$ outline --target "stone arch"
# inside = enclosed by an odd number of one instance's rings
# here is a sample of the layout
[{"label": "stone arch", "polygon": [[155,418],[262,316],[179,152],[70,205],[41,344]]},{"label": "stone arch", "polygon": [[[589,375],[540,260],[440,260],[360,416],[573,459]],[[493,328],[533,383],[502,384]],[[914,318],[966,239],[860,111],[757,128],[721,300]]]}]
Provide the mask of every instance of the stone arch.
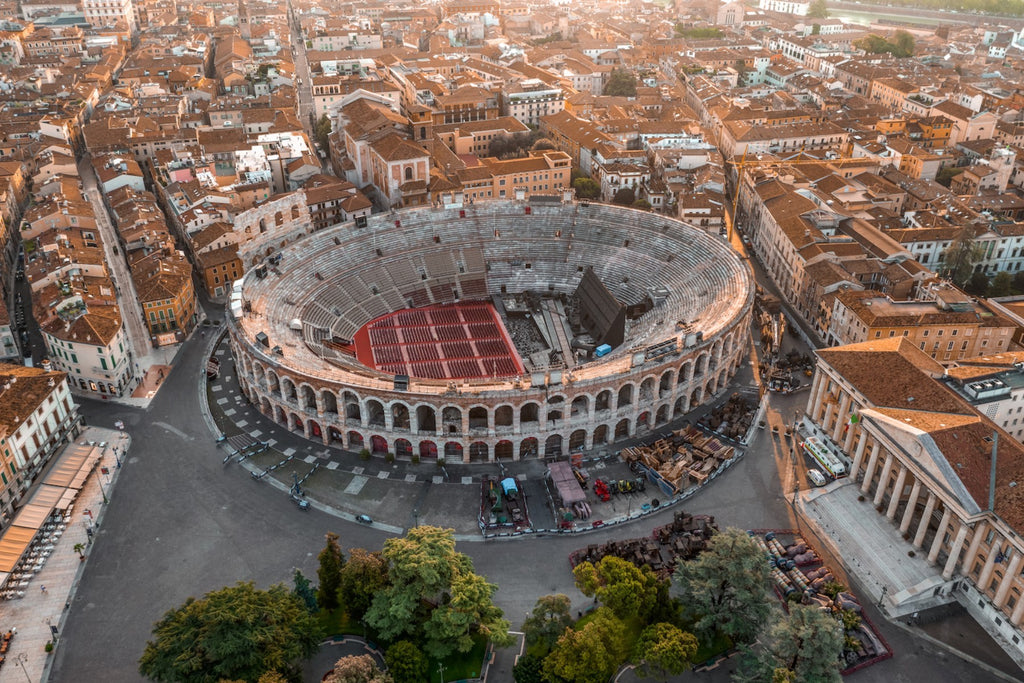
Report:
[{"label": "stone arch", "polygon": [[388,441],[384,436],[377,434],[371,435],[370,446],[371,453],[376,454],[384,454],[389,452],[389,446]]},{"label": "stone arch", "polygon": [[445,443],[444,450],[445,461],[452,461],[463,462],[463,448],[462,444],[456,441],[449,441]]},{"label": "stone arch", "polygon": [[674,382],[674,371],[671,369],[667,369],[662,374],[659,382],[658,391],[658,398],[661,399],[667,398],[671,395]]},{"label": "stone arch", "polygon": [[312,386],[303,382],[299,388],[299,393],[300,403],[303,407],[315,410],[317,409],[316,393]]},{"label": "stone arch", "polygon": [[596,448],[598,446],[608,443],[608,435],[609,431],[607,425],[602,424],[597,426],[593,432],[592,447]]},{"label": "stone arch", "polygon": [[449,434],[457,434],[462,432],[462,413],[461,409],[455,406],[447,406],[442,409],[442,424],[444,433]]},{"label": "stone arch", "polygon": [[634,435],[635,434],[648,430],[650,428],[648,422],[650,414],[648,411],[643,411],[636,419]]},{"label": "stone arch", "polygon": [[674,405],[673,410],[673,418],[678,417],[684,414],[687,410],[686,401],[686,397],[682,396],[677,399]]},{"label": "stone arch", "polygon": [[260,401],[260,410],[263,415],[269,418],[273,418],[273,408],[268,398],[263,396]]},{"label": "stone arch", "polygon": [[268,369],[266,375],[268,392],[272,394],[279,394],[280,390],[280,381],[276,373],[273,369]]},{"label": "stone arch", "polygon": [[521,425],[529,423],[534,423],[539,422],[539,411],[540,407],[538,403],[532,401],[524,404],[520,409],[520,421]]},{"label": "stone arch", "polygon": [[273,416],[274,422],[281,425],[288,427],[287,416],[283,408],[279,405],[273,403]]},{"label": "stone arch", "polygon": [[274,216],[275,226],[278,227],[282,226],[284,222],[284,216],[282,211],[277,211]]},{"label": "stone arch", "polygon": [[469,428],[472,430],[487,430],[489,418],[487,408],[482,406],[472,406],[469,410],[468,418],[469,420]]},{"label": "stone arch", "polygon": [[695,367],[694,377],[698,377],[703,375],[707,369],[707,364],[708,358],[707,353],[702,353],[698,356]]},{"label": "stone arch", "polygon": [[631,382],[621,386],[618,392],[616,408],[620,408],[632,405],[633,403],[633,392],[634,386]]},{"label": "stone arch", "polygon": [[265,383],[267,380],[267,375],[262,365],[258,363],[253,363],[253,375],[255,383],[262,388],[266,386]]},{"label": "stone arch", "polygon": [[514,408],[510,405],[501,405],[496,408],[494,412],[494,421],[495,427],[511,427],[514,423]]},{"label": "stone arch", "polygon": [[410,412],[408,406],[400,402],[396,402],[391,405],[392,421],[392,428],[396,430],[410,430]]},{"label": "stone arch", "polygon": [[639,394],[639,399],[642,404],[647,404],[653,401],[655,397],[654,393],[655,387],[655,381],[653,377],[646,377],[641,384]]},{"label": "stone arch", "polygon": [[562,455],[562,447],[563,439],[560,434],[552,434],[546,439],[544,447],[544,457],[556,457]]},{"label": "stone arch", "polygon": [[371,398],[365,401],[367,421],[367,425],[373,427],[382,427],[386,425],[385,412],[383,404],[379,400]]},{"label": "stone arch", "polygon": [[431,440],[424,440],[419,443],[419,454],[421,459],[436,459],[438,455],[438,449],[436,443]]},{"label": "stone arch", "polygon": [[535,456],[539,456],[538,443],[538,439],[534,437],[527,437],[522,440],[520,444],[520,458]]},{"label": "stone arch", "polygon": [[300,217],[299,207],[293,205],[290,212],[291,220],[298,220]]},{"label": "stone arch", "polygon": [[283,399],[288,402],[297,405],[298,401],[296,387],[294,381],[286,376],[281,378],[281,394]]},{"label": "stone arch", "polygon": [[695,387],[691,395],[690,406],[692,408],[700,404],[703,400],[704,390],[703,386]]},{"label": "stone arch", "polygon": [[577,452],[585,448],[587,433],[584,429],[577,429],[570,434],[569,441],[569,446],[570,452]]},{"label": "stone arch", "polygon": [[667,423],[670,419],[670,408],[669,404],[663,404],[657,409],[655,417],[655,424],[659,425]]},{"label": "stone arch", "polygon": [[294,413],[289,413],[289,429],[295,431],[304,432],[304,424],[303,420],[299,415]]},{"label": "stone arch", "polygon": [[343,394],[344,416],[346,420],[350,420],[358,423],[361,422],[362,411],[359,397],[354,392],[346,390]]},{"label": "stone arch", "polygon": [[680,385],[689,382],[692,372],[692,363],[688,360],[681,364],[677,376],[677,384]]},{"label": "stone arch", "polygon": [[337,443],[342,445],[344,441],[343,437],[343,433],[335,426],[332,425],[328,427],[328,443],[331,444]]},{"label": "stone arch", "polygon": [[486,462],[489,458],[489,448],[487,443],[483,441],[475,441],[470,444],[469,452],[470,462]]},{"label": "stone arch", "polygon": [[504,460],[513,459],[514,455],[514,444],[508,440],[500,440],[495,446],[494,453],[495,459]]},{"label": "stone arch", "polygon": [[309,432],[310,438],[322,439],[323,435],[322,429],[319,423],[316,420],[310,419],[307,421]]},{"label": "stone arch", "polygon": [[579,417],[582,418],[588,417],[590,401],[589,396],[585,395],[578,395],[572,401],[570,409],[570,417],[575,418]]},{"label": "stone arch", "polygon": [[395,439],[394,446],[394,452],[397,457],[411,457],[413,452],[411,442],[404,438]]},{"label": "stone arch", "polygon": [[546,403],[547,409],[546,416],[549,426],[557,425],[557,421],[565,418],[565,396],[560,394],[556,394],[549,397]]},{"label": "stone arch", "polygon": [[[416,419],[419,433],[433,433],[437,432],[436,413],[434,407],[427,405],[421,405],[416,408]],[[436,444],[434,447],[436,452]]]},{"label": "stone arch", "polygon": [[605,389],[599,392],[595,400],[595,412],[599,412],[606,411],[611,409],[612,393],[610,389]]},{"label": "stone arch", "polygon": [[338,413],[338,404],[337,397],[334,392],[328,389],[323,389],[321,392],[321,402],[323,406],[323,413],[337,415]]},{"label": "stone arch", "polygon": [[349,446],[350,450],[357,451],[364,448],[364,440],[362,435],[359,431],[351,430],[348,432]]},{"label": "stone arch", "polygon": [[624,418],[617,423],[614,432],[614,438],[616,441],[630,437],[630,422],[628,418]]}]

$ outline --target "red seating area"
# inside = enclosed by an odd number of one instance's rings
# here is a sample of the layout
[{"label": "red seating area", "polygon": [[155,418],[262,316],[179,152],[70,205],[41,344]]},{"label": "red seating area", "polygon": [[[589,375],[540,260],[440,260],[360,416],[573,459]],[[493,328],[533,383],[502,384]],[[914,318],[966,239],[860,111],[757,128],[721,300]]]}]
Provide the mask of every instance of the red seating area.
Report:
[{"label": "red seating area", "polygon": [[505,329],[492,305],[488,302],[475,301],[436,305],[398,311],[372,321],[357,332],[354,338],[357,358],[361,363],[390,374],[404,374],[425,379],[465,379],[514,376],[524,373],[523,365]]}]

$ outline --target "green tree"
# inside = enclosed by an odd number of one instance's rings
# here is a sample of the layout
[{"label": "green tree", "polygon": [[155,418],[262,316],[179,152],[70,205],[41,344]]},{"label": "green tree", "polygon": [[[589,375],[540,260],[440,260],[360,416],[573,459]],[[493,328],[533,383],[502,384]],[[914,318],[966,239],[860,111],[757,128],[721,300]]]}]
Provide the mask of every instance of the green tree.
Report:
[{"label": "green tree", "polygon": [[714,535],[710,540],[706,550],[692,560],[679,563],[674,575],[685,605],[694,613],[694,631],[705,642],[709,642],[717,629],[737,642],[749,642],[755,637],[759,628],[771,611],[768,565],[760,548],[746,532],[730,528]]},{"label": "green tree", "polygon": [[981,271],[975,271],[972,275],[964,287],[964,291],[975,296],[979,296],[983,297],[987,295],[990,285],[988,277]]},{"label": "green tree", "polygon": [[633,617],[646,617],[654,607],[658,594],[658,580],[649,567],[640,568],[628,561],[611,555],[602,558],[596,565],[586,562],[582,563],[574,569],[574,577],[577,577],[577,586],[586,596],[594,596],[617,616],[622,619]]},{"label": "green tree", "polygon": [[698,649],[698,642],[696,637],[668,623],[658,623],[647,627],[641,633],[634,650],[634,660],[643,665],[646,669],[648,674],[662,678],[681,674],[689,668]]},{"label": "green tree", "polygon": [[389,672],[395,683],[421,683],[429,678],[428,673],[429,661],[420,648],[410,641],[406,640],[401,640],[389,646],[385,654],[385,661]]},{"label": "green tree", "polygon": [[369,552],[361,548],[355,548],[350,551],[349,556],[342,569],[340,578],[339,603],[344,606],[347,613],[353,620],[361,620],[371,605],[374,595],[388,584],[387,565],[380,552]]},{"label": "green tree", "polygon": [[321,635],[319,627],[300,599],[283,585],[277,584],[266,590],[257,590],[252,582],[240,584],[208,593],[200,599],[190,598],[180,607],[169,611],[153,626],[153,639],[147,643],[139,664],[140,674],[157,681],[179,681],[191,683],[212,683],[221,679],[255,680],[267,672],[288,670],[317,651]]},{"label": "green tree", "polygon": [[829,12],[827,7],[826,0],[812,0],[809,6],[807,17],[812,18],[828,18]]},{"label": "green tree", "polygon": [[317,591],[317,602],[322,609],[330,611],[339,607],[338,597],[341,580],[341,573],[345,563],[344,556],[338,542],[338,535],[329,531],[326,535],[326,544],[318,556],[319,565],[317,571],[319,583]]},{"label": "green tree", "polygon": [[1012,293],[1013,285],[1013,278],[1009,272],[1001,271],[993,279],[990,288],[988,289],[987,296],[992,297],[1001,297],[1008,296]]},{"label": "green tree", "polygon": [[303,603],[311,614],[317,610],[317,601],[316,592],[312,587],[311,581],[297,568],[293,571],[293,592]]},{"label": "green tree", "polygon": [[530,615],[525,621],[522,628],[528,648],[535,648],[541,654],[545,654],[552,648],[559,638],[572,623],[570,598],[563,594],[541,596],[537,601]]},{"label": "green tree", "polygon": [[893,56],[898,57],[912,57],[915,52],[915,40],[912,34],[906,31],[898,30],[893,35],[893,44],[895,48],[892,52]]},{"label": "green tree", "polygon": [[540,657],[528,653],[521,656],[513,667],[513,676],[515,683],[548,683],[543,672],[543,664],[544,660]]},{"label": "green tree", "polygon": [[320,145],[322,149],[326,151],[329,146],[329,136],[332,131],[332,122],[326,113],[316,122],[314,129],[314,137],[316,142]]},{"label": "green tree", "polygon": [[336,663],[333,671],[324,679],[323,683],[393,683],[390,675],[380,670],[371,656],[367,655],[354,655],[341,658]]},{"label": "green tree", "polygon": [[270,671],[260,676],[256,683],[289,683],[288,678],[282,674],[275,671]]},{"label": "green tree", "polygon": [[634,201],[631,206],[638,209],[645,210],[650,210],[652,207],[650,203],[645,199],[641,198]]},{"label": "green tree", "polygon": [[567,630],[544,661],[544,672],[549,679],[571,683],[605,683],[627,657],[627,648],[624,624],[606,608],[600,608],[581,628]]},{"label": "green tree", "polygon": [[844,639],[840,623],[829,614],[816,606],[792,605],[788,615],[779,614],[762,633],[757,646],[746,655],[734,678],[739,683],[771,680],[792,681],[796,683],[837,683],[842,679],[839,670],[839,659],[842,653]]},{"label": "green tree", "polygon": [[403,635],[419,638],[427,655],[440,659],[455,651],[466,652],[472,648],[472,635],[480,634],[499,646],[510,644],[507,621],[502,618],[502,611],[493,604],[493,595],[497,587],[473,572],[472,562],[466,555],[456,552],[453,530],[420,525],[409,530],[404,538],[389,538],[385,543],[383,555],[388,567],[389,585],[376,594],[365,618],[384,640],[391,640]]},{"label": "green tree", "polygon": [[965,171],[966,167],[943,166],[937,173],[935,178],[936,182],[948,188],[950,187],[953,179]]},{"label": "green tree", "polygon": [[632,187],[627,186],[620,189],[613,194],[612,202],[619,205],[626,206],[631,206],[635,200],[635,193]]},{"label": "green tree", "polygon": [[573,181],[572,186],[576,191],[577,198],[582,199],[596,199],[600,197],[601,190],[598,182],[588,177],[580,177]]},{"label": "green tree", "polygon": [[942,253],[941,258],[942,273],[957,285],[962,287],[971,277],[975,265],[984,257],[984,248],[976,242],[974,229],[970,226],[965,226],[957,236]]},{"label": "green tree", "polygon": [[630,71],[623,69],[615,68],[609,76],[608,81],[604,87],[603,94],[609,96],[632,97],[636,96],[637,81],[635,76]]}]

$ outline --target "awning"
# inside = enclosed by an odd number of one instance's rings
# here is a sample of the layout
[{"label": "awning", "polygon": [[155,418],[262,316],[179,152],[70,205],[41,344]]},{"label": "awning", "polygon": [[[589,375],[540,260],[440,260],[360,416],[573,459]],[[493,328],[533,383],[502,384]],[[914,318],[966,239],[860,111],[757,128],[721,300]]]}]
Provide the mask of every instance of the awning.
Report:
[{"label": "awning", "polygon": [[6,530],[0,542],[0,572],[11,573],[27,550],[31,542],[36,537],[37,529],[13,526]]}]

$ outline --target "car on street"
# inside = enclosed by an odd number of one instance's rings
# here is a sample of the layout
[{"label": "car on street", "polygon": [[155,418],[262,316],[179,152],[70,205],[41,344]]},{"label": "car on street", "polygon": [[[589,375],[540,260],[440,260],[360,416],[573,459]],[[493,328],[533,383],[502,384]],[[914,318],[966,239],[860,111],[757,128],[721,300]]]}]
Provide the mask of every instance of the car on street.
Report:
[{"label": "car on street", "polygon": [[372,518],[365,514],[361,514],[355,517],[358,522],[366,524],[372,524],[373,522]]},{"label": "car on street", "polygon": [[815,468],[810,468],[807,472],[808,479],[816,486],[824,486],[827,484],[827,480],[824,474],[819,470]]}]

